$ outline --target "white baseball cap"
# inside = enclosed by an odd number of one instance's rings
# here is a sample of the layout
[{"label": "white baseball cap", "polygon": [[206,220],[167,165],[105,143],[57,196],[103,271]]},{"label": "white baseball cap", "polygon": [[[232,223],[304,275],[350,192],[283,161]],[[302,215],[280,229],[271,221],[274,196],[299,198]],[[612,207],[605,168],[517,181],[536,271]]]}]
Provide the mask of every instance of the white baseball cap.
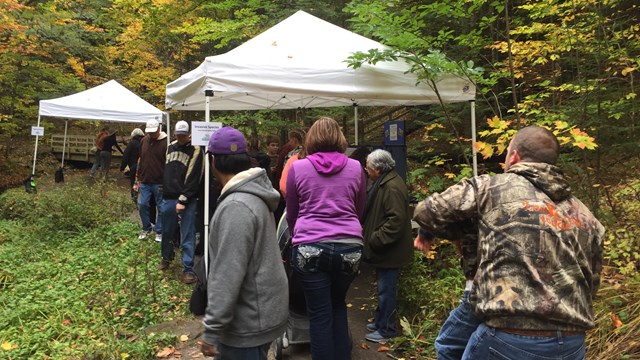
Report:
[{"label": "white baseball cap", "polygon": [[185,121],[178,121],[175,126],[175,131],[173,132],[177,135],[188,135],[189,133],[189,124]]},{"label": "white baseball cap", "polygon": [[158,130],[159,126],[159,122],[156,120],[150,120],[146,122],[145,132],[150,133],[156,132]]}]

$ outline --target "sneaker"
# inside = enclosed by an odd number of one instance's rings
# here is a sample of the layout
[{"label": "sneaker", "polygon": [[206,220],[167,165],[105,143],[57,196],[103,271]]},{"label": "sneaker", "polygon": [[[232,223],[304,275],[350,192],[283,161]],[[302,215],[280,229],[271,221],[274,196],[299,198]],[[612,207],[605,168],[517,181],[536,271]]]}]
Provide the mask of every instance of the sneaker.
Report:
[{"label": "sneaker", "polygon": [[366,330],[370,332],[374,332],[378,330],[376,326],[375,327],[375,323],[368,323],[366,326]]},{"label": "sneaker", "polygon": [[159,263],[158,264],[158,269],[161,270],[165,270],[169,268],[171,263],[169,260],[161,259]]},{"label": "sneaker", "polygon": [[155,242],[161,243],[162,241],[162,234],[158,233],[156,233],[155,238]]},{"label": "sneaker", "polygon": [[383,337],[377,330],[373,332],[366,335],[365,334],[365,339],[368,341],[379,343],[386,343],[391,339]]},{"label": "sneaker", "polygon": [[142,230],[139,235],[138,238],[140,240],[145,240],[150,233],[150,231]]},{"label": "sneaker", "polygon": [[184,274],[183,272],[183,277],[182,279],[183,283],[188,284],[192,284],[196,282],[197,280],[197,279],[196,275],[192,272],[185,272]]}]

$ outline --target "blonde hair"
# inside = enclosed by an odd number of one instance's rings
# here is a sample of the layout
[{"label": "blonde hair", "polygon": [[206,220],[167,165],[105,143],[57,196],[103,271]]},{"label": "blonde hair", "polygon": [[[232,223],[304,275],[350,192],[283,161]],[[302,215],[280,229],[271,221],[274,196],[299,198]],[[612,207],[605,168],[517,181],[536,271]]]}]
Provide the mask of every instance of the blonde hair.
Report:
[{"label": "blonde hair", "polygon": [[317,118],[307,133],[305,140],[305,147],[307,154],[311,155],[317,152],[332,152],[334,151],[342,153],[346,151],[348,144],[342,132],[338,123],[330,117],[324,116]]}]

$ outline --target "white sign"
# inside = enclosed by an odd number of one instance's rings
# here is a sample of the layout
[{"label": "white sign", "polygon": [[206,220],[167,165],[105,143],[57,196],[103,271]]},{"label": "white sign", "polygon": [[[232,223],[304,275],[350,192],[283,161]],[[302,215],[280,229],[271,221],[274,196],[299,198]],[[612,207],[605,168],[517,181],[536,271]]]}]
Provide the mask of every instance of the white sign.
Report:
[{"label": "white sign", "polygon": [[209,139],[214,132],[222,127],[222,122],[195,122],[195,121],[191,123],[192,131],[191,137],[192,141],[192,145],[204,146],[208,145]]},{"label": "white sign", "polygon": [[44,136],[44,127],[31,126],[31,135],[34,136]]},{"label": "white sign", "polygon": [[396,124],[390,124],[389,129],[390,133],[389,138],[391,141],[397,141],[398,139],[398,125]]}]

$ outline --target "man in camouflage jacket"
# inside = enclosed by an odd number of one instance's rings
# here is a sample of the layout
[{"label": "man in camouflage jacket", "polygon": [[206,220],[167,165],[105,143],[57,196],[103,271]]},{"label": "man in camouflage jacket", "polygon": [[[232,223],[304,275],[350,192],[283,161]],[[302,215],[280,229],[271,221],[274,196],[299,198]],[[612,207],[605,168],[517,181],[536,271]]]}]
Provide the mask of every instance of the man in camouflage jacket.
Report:
[{"label": "man in camouflage jacket", "polygon": [[430,196],[416,208],[414,219],[421,227],[420,235],[416,238],[415,245],[419,250],[427,251],[433,236],[446,238],[452,225],[474,219],[478,222],[478,250],[479,262],[469,300],[475,313],[483,322],[470,338],[462,359],[532,359],[541,356],[551,359],[583,359],[585,352],[585,331],[594,327],[592,299],[598,289],[602,262],[604,228],[582,202],[571,195],[570,187],[556,164],[559,152],[559,143],[550,131],[540,127],[530,126],[519,131],[508,146],[505,162],[505,173],[493,176],[484,175],[464,180],[441,193]]}]

